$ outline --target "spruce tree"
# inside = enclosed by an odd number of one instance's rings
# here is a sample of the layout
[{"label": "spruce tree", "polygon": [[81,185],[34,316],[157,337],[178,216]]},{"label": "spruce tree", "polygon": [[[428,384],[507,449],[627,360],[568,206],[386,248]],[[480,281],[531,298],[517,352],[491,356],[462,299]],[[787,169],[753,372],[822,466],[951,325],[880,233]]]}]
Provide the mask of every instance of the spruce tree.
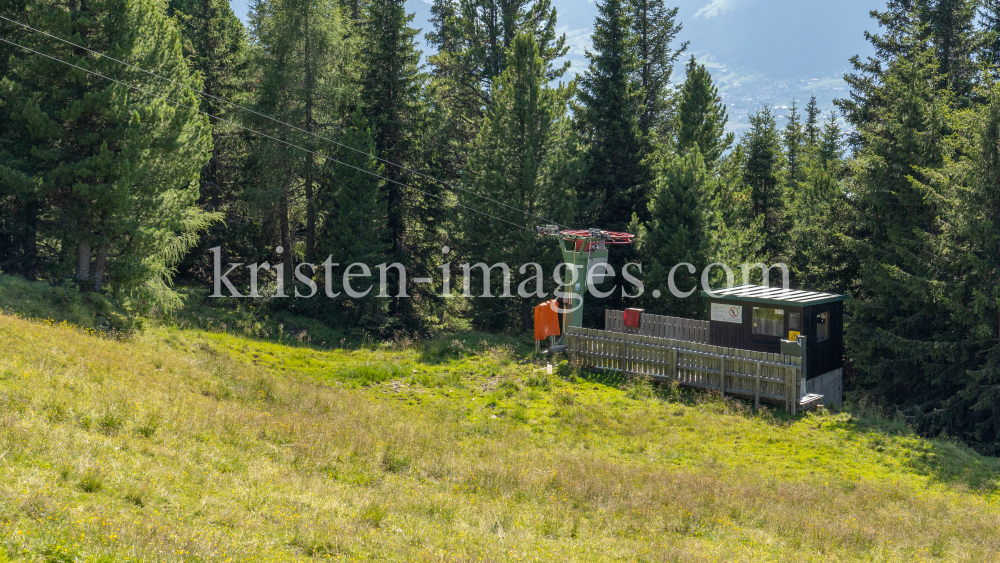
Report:
[{"label": "spruce tree", "polygon": [[[301,258],[310,263],[314,255],[317,224],[316,186],[322,159],[315,154],[327,150],[329,145],[306,133],[328,136],[335,134],[344,111],[355,99],[351,61],[353,46],[346,36],[346,30],[337,2],[333,0],[258,0],[252,7],[251,22],[252,35],[259,46],[255,62],[261,73],[255,103],[259,112],[295,126],[307,132],[303,133],[257,117],[252,118],[256,129],[307,150],[303,150],[264,138],[257,138],[247,167],[256,185],[258,202],[270,205],[277,210],[277,242],[285,251],[281,256],[286,282],[290,282],[295,260],[296,233],[304,232]],[[304,207],[304,225],[297,224],[299,206]]]},{"label": "spruce tree", "polygon": [[[654,194],[649,204],[650,220],[640,234],[640,252],[649,268],[646,306],[653,312],[697,319],[699,312],[699,300],[697,295],[686,298],[677,298],[669,289],[669,273],[676,264],[687,263],[695,265],[696,273],[692,274],[684,267],[676,268],[674,282],[680,291],[686,291],[700,283],[697,272],[706,266],[710,245],[706,208],[707,198],[712,194],[710,175],[696,143],[691,150],[682,155],[666,154],[658,171]],[[661,293],[661,299],[654,299],[650,293],[657,288]]]},{"label": "spruce tree", "polygon": [[[342,145],[332,151],[332,159],[326,161],[319,192],[320,207],[323,211],[321,225],[317,239],[318,257],[324,260],[331,257],[333,262],[341,264],[339,268],[330,267],[331,278],[327,279],[325,269],[313,277],[324,284],[313,301],[324,318],[331,322],[343,322],[363,330],[378,330],[385,326],[384,317],[388,310],[386,300],[377,298],[375,290],[361,299],[351,299],[344,292],[342,273],[349,265],[358,262],[371,266],[385,262],[389,249],[386,228],[387,211],[385,199],[380,196],[385,182],[378,177],[384,174],[385,166],[376,159],[374,134],[360,110],[356,110],[339,141]],[[339,295],[333,298],[325,295],[327,283],[333,295]]]},{"label": "spruce tree", "polygon": [[[426,77],[420,69],[420,52],[416,50],[415,39],[417,31],[410,27],[414,15],[406,13],[404,0],[371,0],[363,5],[360,29],[360,95],[364,113],[372,128],[377,154],[391,163],[386,165],[383,193],[388,214],[387,221],[388,239],[391,245],[390,260],[404,265],[410,277],[433,276],[441,253],[430,251],[439,241],[439,231],[444,211],[439,200],[406,187],[412,185],[425,192],[437,194],[443,190],[439,184],[425,181],[403,168],[425,171],[425,152],[420,143],[427,124],[427,108],[423,100]],[[396,270],[392,270],[389,281],[391,300],[390,310],[393,315],[411,321],[417,316],[415,299],[400,299]]]},{"label": "spruce tree", "polygon": [[954,203],[948,218],[957,228],[946,232],[947,245],[957,251],[951,255],[958,259],[956,280],[948,297],[954,304],[952,321],[965,329],[964,354],[957,358],[966,370],[958,383],[962,388],[946,399],[937,409],[923,408],[929,414],[921,421],[926,429],[964,438],[978,450],[989,455],[1000,454],[1000,323],[1000,88],[993,86],[976,125],[978,146],[972,152],[972,166],[963,170],[969,177],[951,199]]},{"label": "spruce tree", "polygon": [[[534,234],[537,216],[562,224],[568,224],[573,218],[574,188],[581,174],[580,150],[566,112],[573,88],[564,86],[552,88],[547,85],[546,67],[532,35],[522,32],[513,41],[506,70],[497,81],[494,99],[471,153],[467,186],[473,192],[486,195],[507,205],[492,204],[465,192],[459,192],[459,203],[490,214],[486,216],[460,208],[460,252],[469,262],[504,263],[511,267],[511,294],[517,295],[519,283],[527,282],[527,292],[535,294],[535,283],[529,280],[537,274],[532,267],[519,272],[520,265],[532,262],[541,264],[546,271],[559,260],[558,249],[549,241],[539,241]],[[476,299],[472,301],[473,319],[477,326],[526,332],[532,328],[532,307],[541,300],[534,296],[529,298],[497,299]],[[502,295],[502,274],[495,270],[491,277],[492,295]],[[477,269],[470,288],[477,296],[482,288],[481,273]],[[546,283],[545,292],[551,292],[553,287]],[[511,224],[525,226],[518,230]]]},{"label": "spruce tree", "polygon": [[787,188],[796,192],[799,183],[803,178],[808,156],[806,152],[805,136],[796,102],[793,100],[787,117],[787,121],[782,133],[782,139],[785,151],[785,160],[787,176]]},{"label": "spruce tree", "polygon": [[820,116],[820,112],[815,95],[812,95],[806,111],[805,134],[805,141],[810,150],[817,146],[820,130],[818,122]]},{"label": "spruce tree", "polygon": [[526,32],[532,34],[538,44],[539,54],[546,66],[546,76],[549,81],[561,78],[569,66],[568,62],[561,64],[554,62],[568,52],[564,36],[556,33],[556,11],[549,0],[515,0],[511,1],[485,0],[435,0],[431,9],[434,30],[426,34],[428,44],[437,48],[437,52],[428,58],[436,76],[452,80],[463,96],[462,101],[477,106],[479,115],[490,104],[493,83],[504,71],[508,63],[508,53],[517,34]]},{"label": "spruce tree", "polygon": [[207,278],[211,275],[212,256],[208,249],[221,245],[227,252],[238,246],[236,232],[225,227],[238,220],[237,203],[240,195],[238,171],[247,145],[245,136],[233,122],[240,123],[248,116],[231,105],[250,103],[246,85],[252,81],[247,31],[226,0],[170,0],[167,13],[175,19],[181,32],[183,49],[190,68],[202,76],[202,91],[206,94],[200,98],[200,109],[221,119],[213,120],[211,157],[201,172],[199,205],[209,211],[226,213],[228,221],[214,225],[182,263],[181,268],[190,274]]},{"label": "spruce tree", "polygon": [[773,260],[783,255],[785,251],[786,214],[782,181],[781,177],[784,169],[784,161],[781,140],[777,129],[775,113],[766,105],[750,117],[750,128],[745,132],[741,141],[745,151],[741,169],[741,179],[749,191],[750,211],[753,217],[761,217],[764,241],[762,246],[763,258]]},{"label": "spruce tree", "polygon": [[644,94],[633,79],[639,68],[630,14],[623,0],[606,0],[598,3],[598,15],[592,37],[594,52],[588,51],[589,67],[579,80],[578,105],[575,112],[582,139],[587,146],[590,169],[581,188],[581,211],[586,221],[592,226],[614,231],[624,231],[634,212],[644,221],[647,213],[649,170],[642,160],[643,141],[638,122]]},{"label": "spruce tree", "polygon": [[948,303],[936,297],[948,271],[944,256],[935,251],[939,212],[931,171],[941,168],[946,161],[944,138],[949,132],[949,93],[935,88],[940,78],[933,49],[916,34],[905,43],[909,50],[892,61],[886,70],[880,98],[891,102],[881,120],[866,124],[859,134],[863,142],[852,187],[853,214],[848,248],[859,258],[859,285],[849,306],[851,322],[845,336],[861,374],[861,382],[896,404],[928,405],[942,394],[941,383],[956,376],[959,367],[946,359],[954,353],[958,326],[948,322]]},{"label": "spruce tree", "polygon": [[539,54],[546,66],[546,76],[551,81],[561,79],[569,66],[569,61],[555,62],[569,51],[565,36],[556,32],[557,14],[549,0],[434,0],[432,7],[432,30],[425,35],[428,45],[437,50],[427,57],[433,79],[432,95],[433,113],[437,127],[433,136],[434,146],[427,147],[430,152],[446,158],[437,158],[444,180],[459,181],[469,155],[469,148],[479,132],[492,99],[494,83],[507,67],[509,50],[516,35],[523,32],[532,34],[538,44]]},{"label": "spruce tree", "polygon": [[686,41],[674,50],[671,45],[683,26],[676,21],[678,7],[667,8],[662,0],[630,0],[628,4],[632,19],[632,32],[634,36],[638,61],[637,82],[644,96],[641,105],[641,113],[638,120],[639,129],[644,138],[654,133],[665,139],[672,125],[673,90],[671,80],[674,63],[689,45]]},{"label": "spruce tree", "polygon": [[698,65],[692,55],[687,67],[687,76],[681,90],[677,111],[677,122],[674,128],[676,132],[676,150],[683,155],[697,145],[708,170],[713,170],[719,160],[732,144],[735,135],[725,132],[727,121],[726,107],[721,102],[717,89],[704,65]]},{"label": "spruce tree", "polygon": [[153,78],[108,59],[34,34],[22,37],[22,44],[91,71],[110,76],[149,92],[143,93],[27,51],[9,61],[4,80],[0,121],[7,124],[0,133],[0,182],[24,203],[38,202],[44,223],[39,223],[40,232],[76,265],[52,263],[52,275],[57,278],[72,272],[81,283],[100,291],[107,282],[117,291],[138,292],[164,303],[177,304],[176,295],[166,287],[174,265],[197,240],[197,235],[213,218],[197,209],[197,179],[210,151],[210,125],[196,111],[153,97],[162,96],[189,107],[197,107],[197,97],[186,88],[200,89],[201,83],[187,70],[179,33],[154,0],[116,0],[91,5],[74,2],[30,2],[24,13],[28,24],[165,77],[174,83]]}]

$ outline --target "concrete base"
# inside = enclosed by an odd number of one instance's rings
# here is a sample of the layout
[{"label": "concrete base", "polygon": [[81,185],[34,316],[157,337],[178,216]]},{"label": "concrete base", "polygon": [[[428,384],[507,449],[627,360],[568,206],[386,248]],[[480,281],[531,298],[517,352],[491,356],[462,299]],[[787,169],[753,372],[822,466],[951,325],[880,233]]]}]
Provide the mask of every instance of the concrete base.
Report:
[{"label": "concrete base", "polygon": [[842,367],[816,377],[806,380],[804,392],[823,395],[823,404],[828,405],[841,406],[842,402]]}]

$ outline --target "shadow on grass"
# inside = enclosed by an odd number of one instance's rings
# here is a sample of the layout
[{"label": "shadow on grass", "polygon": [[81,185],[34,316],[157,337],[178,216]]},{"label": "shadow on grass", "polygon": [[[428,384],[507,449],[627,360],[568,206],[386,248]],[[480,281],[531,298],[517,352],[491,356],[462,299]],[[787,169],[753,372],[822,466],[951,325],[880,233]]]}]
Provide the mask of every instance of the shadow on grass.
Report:
[{"label": "shadow on grass", "polygon": [[930,477],[939,482],[951,484],[961,483],[972,489],[987,492],[1000,492],[1000,458],[984,456],[958,440],[945,437],[931,438],[923,437],[910,426],[902,414],[891,415],[882,408],[861,402],[857,403],[846,403],[840,410],[840,416],[830,417],[825,424],[852,432],[872,450],[891,452],[904,457],[910,467],[919,473]]}]

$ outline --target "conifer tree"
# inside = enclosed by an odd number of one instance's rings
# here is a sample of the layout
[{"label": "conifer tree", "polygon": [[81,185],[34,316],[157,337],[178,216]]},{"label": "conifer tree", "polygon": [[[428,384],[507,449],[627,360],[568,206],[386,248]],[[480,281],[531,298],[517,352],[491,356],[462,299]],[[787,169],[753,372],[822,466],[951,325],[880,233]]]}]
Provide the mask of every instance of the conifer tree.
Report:
[{"label": "conifer tree", "polygon": [[708,170],[713,170],[719,160],[732,144],[735,135],[724,131],[728,120],[725,106],[721,103],[717,88],[704,65],[698,65],[692,56],[687,66],[687,77],[681,90],[677,113],[676,136],[676,150],[682,154],[691,150],[697,145]]},{"label": "conifer tree", "polygon": [[786,218],[783,185],[781,178],[784,167],[784,161],[781,140],[777,128],[775,114],[766,104],[761,110],[750,116],[750,127],[741,140],[744,150],[744,159],[742,163],[741,178],[749,191],[749,201],[752,217],[761,217],[764,240],[761,250],[766,258],[773,260],[783,254],[786,228]]},{"label": "conifer tree", "polygon": [[[335,0],[258,0],[252,6],[251,21],[253,37],[259,46],[255,63],[262,73],[255,101],[258,111],[311,133],[329,137],[337,131],[338,123],[345,110],[355,99],[351,59],[353,47],[348,39],[338,4]],[[314,255],[317,224],[316,185],[323,159],[314,155],[328,146],[310,135],[266,121],[258,117],[254,128],[308,150],[303,150],[264,138],[255,138],[255,154],[247,167],[257,185],[257,197],[277,210],[278,244],[286,251],[281,255],[286,282],[290,282],[296,256],[294,252],[296,233],[300,231],[296,210],[304,206],[304,244],[301,258],[310,263]]]},{"label": "conifer tree", "polygon": [[852,202],[855,212],[852,218],[849,248],[859,259],[859,287],[849,307],[851,324],[845,335],[860,369],[863,383],[893,402],[919,405],[935,399],[942,390],[937,383],[956,376],[957,365],[946,366],[945,358],[953,353],[957,326],[948,322],[947,303],[935,297],[948,270],[940,253],[933,251],[938,230],[938,195],[931,186],[932,170],[940,169],[947,160],[943,140],[948,131],[949,92],[934,88],[940,78],[934,51],[915,33],[905,44],[909,50],[893,60],[887,68],[880,97],[891,102],[881,120],[866,124],[860,133],[863,143],[858,157],[856,178],[852,184]]},{"label": "conifer tree", "polygon": [[[385,165],[377,161],[373,132],[360,110],[356,110],[340,139],[341,145],[332,152],[333,159],[326,161],[320,187],[320,207],[323,212],[317,243],[319,257],[325,260],[332,257],[332,261],[340,265],[339,269],[330,266],[330,278],[326,279],[326,266],[313,277],[318,280],[322,278],[324,286],[314,300],[323,317],[332,322],[347,321],[348,325],[364,330],[379,330],[385,326],[383,318],[388,310],[387,301],[377,298],[375,290],[360,299],[350,299],[345,292],[342,273],[351,264],[359,262],[370,266],[385,262],[389,249],[386,228],[387,211],[385,199],[380,196],[385,182],[378,177],[384,174]],[[326,284],[335,297],[326,296]]]},{"label": "conifer tree", "polygon": [[[225,0],[171,0],[168,6],[168,14],[174,17],[182,34],[184,52],[192,71],[200,73],[202,80],[202,91],[206,93],[200,100],[200,108],[207,113],[230,120],[243,117],[232,106],[215,98],[237,103],[245,102],[245,83],[248,79],[248,50],[246,29]],[[238,142],[235,127],[223,121],[215,121],[212,132],[213,148],[212,156],[202,173],[201,184],[201,202],[211,211],[220,211],[228,195],[231,176],[226,173],[235,163]]]},{"label": "conifer tree", "polygon": [[1000,331],[1000,89],[995,86],[987,94],[987,103],[977,124],[977,146],[972,152],[972,166],[963,170],[969,177],[950,199],[952,203],[948,220],[958,228],[946,232],[947,245],[955,251],[957,278],[948,297],[954,304],[952,322],[965,328],[964,354],[956,358],[966,370],[955,384],[962,388],[938,405],[927,405],[921,426],[935,433],[941,432],[962,437],[983,453],[994,456],[1000,453]]},{"label": "conifer tree", "polygon": [[507,67],[509,49],[518,33],[531,33],[538,44],[539,54],[546,66],[546,76],[551,81],[561,79],[569,66],[569,61],[557,63],[568,51],[565,36],[556,32],[557,14],[550,0],[434,0],[431,10],[433,29],[425,35],[428,45],[437,50],[426,58],[432,70],[434,115],[439,124],[434,136],[436,145],[427,149],[448,158],[439,160],[444,178],[459,181],[462,170],[466,167],[469,148],[479,132],[492,99],[494,83]]},{"label": "conifer tree", "polygon": [[[416,30],[410,27],[414,15],[406,13],[404,0],[371,0],[363,5],[360,29],[360,95],[364,113],[372,129],[377,154],[391,163],[385,169],[386,182],[383,188],[387,214],[387,232],[391,248],[389,260],[405,265],[410,276],[419,276],[429,272],[433,265],[428,263],[417,265],[415,258],[421,256],[423,240],[417,234],[434,235],[434,229],[427,221],[441,214],[436,200],[431,201],[402,185],[415,183],[416,179],[403,168],[421,169],[419,139],[426,108],[421,103],[421,90],[426,77],[420,72],[420,54],[415,45]],[[413,310],[406,308],[413,304],[399,297],[399,280],[393,269],[389,293],[394,296],[389,309],[393,315],[411,317]]]},{"label": "conifer tree", "polygon": [[[545,61],[540,56],[534,38],[528,33],[521,33],[513,41],[506,70],[497,81],[494,99],[470,156],[468,188],[511,206],[493,204],[459,191],[459,202],[492,215],[485,216],[462,207],[460,251],[469,262],[504,263],[511,266],[511,295],[518,295],[518,285],[525,282],[528,293],[535,294],[534,268],[518,269],[521,264],[540,263],[546,270],[557,261],[558,252],[554,245],[539,242],[533,233],[540,216],[559,224],[568,224],[573,218],[574,187],[580,179],[581,165],[578,144],[567,115],[568,102],[572,94],[572,86],[548,87]],[[526,332],[532,328],[532,309],[540,297],[472,300],[473,318],[477,326]],[[495,270],[491,277],[492,295],[502,295],[502,274]],[[469,282],[474,296],[482,289],[481,271],[476,270],[474,279]],[[525,225],[521,231],[510,224]],[[553,288],[547,283],[544,290],[549,293]]]},{"label": "conifer tree", "polygon": [[806,111],[805,134],[805,141],[810,150],[817,146],[820,129],[818,122],[820,115],[820,111],[818,107],[816,96],[812,95]]},{"label": "conifer tree", "polygon": [[181,271],[207,279],[211,275],[212,255],[208,250],[220,245],[224,252],[238,252],[242,244],[237,230],[226,227],[239,221],[238,203],[240,196],[239,170],[247,146],[246,137],[233,123],[240,123],[247,117],[228,102],[244,105],[250,102],[247,85],[253,82],[247,31],[226,0],[170,0],[167,13],[173,17],[181,32],[183,49],[190,68],[202,77],[202,90],[206,95],[200,97],[200,109],[221,119],[213,120],[211,157],[201,172],[199,206],[209,211],[226,213],[227,219],[214,225],[202,238],[198,248],[191,251],[180,266]]},{"label": "conifer tree", "polygon": [[785,155],[785,160],[787,176],[787,188],[796,192],[799,183],[803,178],[806,162],[808,156],[805,152],[805,136],[796,103],[793,99],[787,118],[787,122],[782,133]]},{"label": "conifer tree", "polygon": [[[166,287],[173,267],[213,217],[197,209],[197,178],[210,150],[210,125],[194,111],[40,56],[26,52],[9,60],[1,95],[0,121],[6,124],[0,134],[0,184],[25,203],[37,202],[46,220],[38,225],[45,237],[59,245],[62,257],[75,257],[75,279],[99,291],[107,281],[117,291],[142,293],[165,304],[177,304],[177,296]],[[110,60],[33,34],[21,37],[22,44],[79,66],[195,108],[198,100],[186,87],[200,89],[200,82],[190,74],[183,58],[179,33],[156,2],[115,0],[86,6],[78,2],[30,2],[24,13],[29,24],[168,78],[175,83],[155,79]],[[53,265],[53,278],[66,275],[66,263]]]},{"label": "conifer tree", "polygon": [[485,0],[435,0],[432,9],[434,30],[426,34],[427,42],[439,51],[428,58],[436,76],[449,78],[462,93],[462,103],[474,104],[480,116],[490,103],[493,83],[504,71],[508,63],[508,52],[518,34],[526,32],[532,34],[538,45],[539,54],[546,66],[546,76],[550,81],[562,77],[569,65],[568,61],[558,65],[554,62],[568,52],[564,36],[556,33],[556,11],[549,0],[515,0],[511,1]]},{"label": "conifer tree", "polygon": [[[674,297],[669,288],[669,275],[674,266],[683,263],[693,264],[697,272],[706,265],[710,244],[706,208],[707,199],[712,192],[709,173],[696,143],[691,150],[682,155],[666,154],[658,172],[655,188],[649,207],[651,219],[640,232],[640,252],[649,268],[646,306],[654,312],[696,319],[699,313],[699,299],[695,296],[680,298]],[[674,274],[674,282],[680,291],[686,291],[700,283],[697,274],[692,275],[685,267],[679,267]],[[661,292],[661,299],[653,299],[651,293],[654,288]]]},{"label": "conifer tree", "polygon": [[673,89],[671,79],[674,64],[687,47],[687,41],[675,50],[670,45],[683,27],[676,20],[678,8],[667,8],[662,0],[630,0],[628,5],[632,19],[632,30],[635,40],[638,62],[637,81],[643,95],[638,122],[639,129],[644,138],[654,133],[665,139],[672,124]]},{"label": "conifer tree", "polygon": [[582,186],[582,213],[592,226],[615,231],[623,231],[634,213],[638,213],[640,220],[644,220],[647,212],[649,170],[642,160],[642,137],[638,122],[644,94],[633,79],[639,69],[630,14],[623,0],[605,0],[598,3],[598,15],[592,37],[594,52],[588,51],[589,67],[579,81],[578,105],[575,112],[582,139],[588,148],[589,171]]}]

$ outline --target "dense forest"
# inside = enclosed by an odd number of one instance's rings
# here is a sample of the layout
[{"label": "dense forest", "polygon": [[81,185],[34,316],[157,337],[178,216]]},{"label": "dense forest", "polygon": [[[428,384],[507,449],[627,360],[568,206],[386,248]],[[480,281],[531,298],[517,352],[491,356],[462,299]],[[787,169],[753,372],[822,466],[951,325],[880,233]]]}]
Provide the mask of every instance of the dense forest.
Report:
[{"label": "dense forest", "polygon": [[[439,277],[444,263],[511,263],[514,287],[529,277],[515,265],[557,263],[557,249],[533,230],[544,224],[634,232],[638,243],[613,255],[612,264],[642,263],[646,288],[666,288],[668,271],[677,263],[787,263],[795,287],[851,293],[846,322],[849,390],[895,407],[925,434],[955,436],[988,453],[1000,454],[1000,50],[1000,0],[890,0],[883,11],[872,11],[874,58],[852,58],[848,97],[835,101],[840,113],[820,116],[815,99],[792,106],[788,117],[761,106],[740,138],[726,132],[727,115],[710,73],[677,43],[677,11],[660,0],[600,0],[587,71],[570,77],[557,15],[548,0],[435,0],[425,65],[415,47],[416,30],[402,0],[256,0],[245,27],[224,0],[0,0],[0,272],[109,294],[141,313],[181,306],[175,284],[211,287],[216,246],[223,264],[271,261],[282,278],[262,277],[259,304],[376,334],[426,331],[450,318],[464,318],[478,329],[519,333],[531,329],[531,298],[476,299],[440,296],[436,288],[408,285],[409,298],[400,298],[398,270],[389,269],[390,291],[357,298],[274,299],[275,287],[300,273],[336,294],[340,278],[302,264],[401,263],[410,277]],[[687,317],[705,314],[699,299],[653,298],[649,290],[636,300],[649,311]],[[239,267],[228,277],[245,292],[250,274]],[[594,310],[636,301],[614,294]],[[698,278],[680,270],[686,286]]]}]

